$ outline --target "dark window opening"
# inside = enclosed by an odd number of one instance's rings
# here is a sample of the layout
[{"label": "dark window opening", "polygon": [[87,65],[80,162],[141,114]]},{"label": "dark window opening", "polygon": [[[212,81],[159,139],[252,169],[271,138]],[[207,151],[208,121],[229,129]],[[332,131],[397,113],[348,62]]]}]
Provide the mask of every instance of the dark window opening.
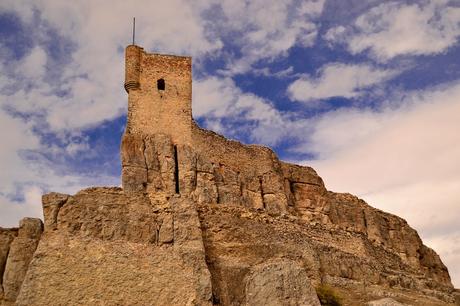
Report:
[{"label": "dark window opening", "polygon": [[158,79],[157,82],[157,89],[160,90],[165,90],[165,80],[163,79]]},{"label": "dark window opening", "polygon": [[175,193],[178,194],[180,193],[179,186],[179,174],[178,157],[177,146],[174,146],[174,157],[175,169],[174,173],[175,185]]}]

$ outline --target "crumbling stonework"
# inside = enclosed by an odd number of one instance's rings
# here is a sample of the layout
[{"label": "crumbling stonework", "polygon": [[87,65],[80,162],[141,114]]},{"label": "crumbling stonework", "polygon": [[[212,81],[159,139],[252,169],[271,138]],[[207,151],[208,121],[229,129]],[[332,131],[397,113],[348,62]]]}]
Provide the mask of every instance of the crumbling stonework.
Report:
[{"label": "crumbling stonework", "polygon": [[52,193],[43,196],[44,226],[38,219],[23,219],[18,229],[0,229],[0,305],[320,305],[313,287],[325,283],[341,294],[345,305],[358,305],[390,303],[405,305],[453,305],[458,302],[458,292],[453,288],[447,269],[434,251],[424,245],[417,233],[403,219],[376,209],[353,195],[336,193],[327,190],[320,176],[310,167],[281,162],[271,149],[255,145],[244,145],[198,127],[191,116],[191,58],[146,53],[141,47],[131,45],[126,48],[125,88],[128,93],[128,112],[126,129],[121,144],[122,188],[89,188],[72,195]]}]

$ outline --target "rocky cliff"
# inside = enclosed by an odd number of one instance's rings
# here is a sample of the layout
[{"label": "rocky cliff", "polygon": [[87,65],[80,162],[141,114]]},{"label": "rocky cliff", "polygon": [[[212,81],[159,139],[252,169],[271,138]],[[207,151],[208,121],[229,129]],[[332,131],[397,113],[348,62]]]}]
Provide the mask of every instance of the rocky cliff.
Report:
[{"label": "rocky cliff", "polygon": [[[246,147],[238,143],[219,138],[227,143],[218,150],[238,152],[244,150],[255,159],[244,165],[236,160],[226,163],[217,161],[209,152],[185,145],[176,146],[167,135],[125,135],[122,144],[123,188],[90,188],[71,195],[53,193],[43,196],[44,226],[39,219],[23,219],[18,229],[0,229],[0,249],[1,295],[3,304],[36,305],[320,305],[314,288],[320,284],[332,286],[342,297],[344,305],[364,305],[368,302],[386,297],[411,305],[445,305],[455,303],[455,293],[447,270],[435,252],[423,244],[416,232],[403,219],[373,208],[355,196],[330,192],[313,169],[281,162],[270,149],[256,146]],[[222,137],[210,133],[208,137]]]}]

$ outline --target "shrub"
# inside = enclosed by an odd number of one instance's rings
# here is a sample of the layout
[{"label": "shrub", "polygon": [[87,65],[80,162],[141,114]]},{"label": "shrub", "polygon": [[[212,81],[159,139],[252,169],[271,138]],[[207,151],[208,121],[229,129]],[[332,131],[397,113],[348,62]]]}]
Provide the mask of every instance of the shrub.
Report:
[{"label": "shrub", "polygon": [[321,305],[328,306],[341,306],[342,302],[340,296],[330,287],[327,285],[321,284],[316,288],[316,292],[320,301]]}]

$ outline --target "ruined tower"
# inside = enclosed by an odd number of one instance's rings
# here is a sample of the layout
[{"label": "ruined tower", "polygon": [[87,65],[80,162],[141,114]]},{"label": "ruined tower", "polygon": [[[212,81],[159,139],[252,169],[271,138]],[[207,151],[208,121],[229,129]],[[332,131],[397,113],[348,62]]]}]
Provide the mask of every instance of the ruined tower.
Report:
[{"label": "ruined tower", "polygon": [[[125,60],[125,80],[124,87],[128,94],[128,111],[126,128],[122,141],[122,185],[129,192],[147,191],[148,186],[153,191],[163,191],[169,194],[179,193],[179,184],[177,155],[177,145],[191,145],[192,131],[192,112],[191,108],[192,86],[191,57],[158,54],[145,52],[142,47],[135,45],[130,45],[126,47]],[[163,143],[162,148],[158,153],[159,143]],[[160,165],[159,158],[163,161]]]},{"label": "ruined tower", "polygon": [[128,93],[128,113],[126,133],[150,135],[159,133],[170,135],[174,143],[190,143],[191,137],[192,114],[191,107],[192,85],[191,57],[187,57],[147,53],[140,47],[136,45],[130,45],[126,47],[125,70],[125,88]]}]

